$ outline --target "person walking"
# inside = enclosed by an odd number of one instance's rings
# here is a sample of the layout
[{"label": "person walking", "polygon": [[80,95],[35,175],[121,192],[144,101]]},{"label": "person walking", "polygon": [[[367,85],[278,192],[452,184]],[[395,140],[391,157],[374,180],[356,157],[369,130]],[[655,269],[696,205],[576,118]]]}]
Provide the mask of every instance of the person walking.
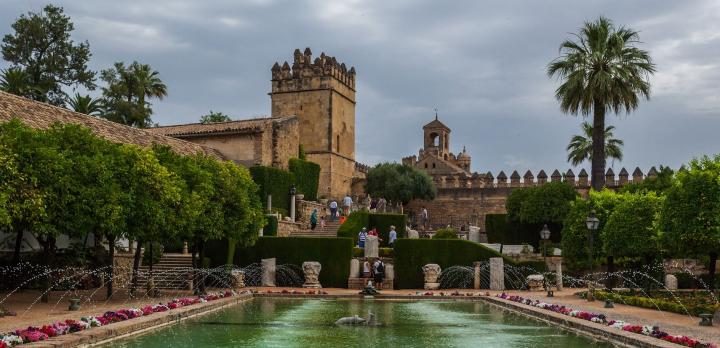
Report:
[{"label": "person walking", "polygon": [[389,242],[388,244],[390,248],[394,248],[394,245],[397,238],[397,233],[395,227],[396,226],[390,226],[389,237]]},{"label": "person walking", "polygon": [[364,226],[360,232],[359,231],[358,238],[358,247],[364,250],[366,238],[368,234],[367,235],[367,230]]},{"label": "person walking", "polygon": [[318,211],[317,209],[313,209],[313,210],[310,217],[311,230],[313,230],[316,228],[318,221]]},{"label": "person walking", "polygon": [[421,212],[421,223],[422,221],[423,230],[427,230],[428,220],[429,218],[427,209],[423,206]]},{"label": "person walking", "polygon": [[330,213],[331,213],[330,220],[331,221],[336,221],[337,215],[338,205],[337,201],[333,200],[329,203]]},{"label": "person walking", "polygon": [[382,284],[384,277],[384,269],[385,271],[384,263],[378,258],[374,261],[373,268],[373,275],[374,281],[376,288],[381,289],[382,289]]},{"label": "person walking", "polygon": [[377,212],[381,213],[385,213],[386,212],[386,208],[387,202],[385,199],[386,198],[381,197],[378,202],[376,208]]},{"label": "person walking", "polygon": [[326,224],[324,216],[321,216],[320,219],[320,227],[323,232],[325,230]]},{"label": "person walking", "polygon": [[343,203],[344,215],[348,216],[350,214],[353,201],[349,194],[346,194],[346,195],[343,200]]}]

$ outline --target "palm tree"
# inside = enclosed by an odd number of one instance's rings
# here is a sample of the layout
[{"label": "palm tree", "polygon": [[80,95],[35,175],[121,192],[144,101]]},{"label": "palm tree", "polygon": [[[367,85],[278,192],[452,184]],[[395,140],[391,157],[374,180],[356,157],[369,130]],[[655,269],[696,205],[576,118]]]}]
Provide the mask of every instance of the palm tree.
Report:
[{"label": "palm tree", "polygon": [[[583,122],[581,126],[583,133],[582,135],[574,135],[567,147],[568,155],[568,160],[573,166],[577,166],[587,159],[592,159],[592,138],[593,126],[588,122]],[[624,144],[623,140],[613,138],[613,134],[614,126],[609,126],[605,128],[604,136],[605,142],[605,153],[606,159],[611,158],[615,160],[621,161],[623,156],[622,151],[622,147]]]},{"label": "palm tree", "polygon": [[145,98],[156,98],[160,100],[167,96],[167,86],[160,80],[158,72],[153,70],[148,64],[140,64],[137,62],[133,62],[131,69],[137,83],[136,87],[137,91],[136,92],[139,98],[141,104],[145,104]]},{"label": "palm tree", "polygon": [[0,90],[9,93],[21,96],[27,97],[30,93],[32,89],[30,85],[30,75],[20,68],[16,67],[2,70],[0,77]]},{"label": "palm tree", "polygon": [[141,64],[136,61],[128,66],[121,62],[115,63],[112,69],[102,70],[101,77],[108,85],[102,89],[108,109],[105,117],[115,122],[137,127],[144,128],[152,125],[151,117],[152,113],[151,104],[145,100],[149,98],[156,98],[162,100],[167,94],[167,87],[159,77],[159,73],[146,64]]},{"label": "palm tree", "polygon": [[74,97],[69,98],[67,102],[69,108],[77,112],[89,115],[96,116],[100,115],[103,110],[102,103],[102,99],[94,99],[89,95],[82,96],[77,92]]},{"label": "palm tree", "polygon": [[635,47],[639,42],[638,32],[624,27],[616,28],[610,20],[602,16],[595,21],[585,23],[574,41],[568,39],[562,43],[559,50],[561,55],[548,65],[547,72],[550,77],[555,76],[563,82],[556,90],[556,96],[563,112],[576,115],[580,112],[584,117],[593,112],[591,183],[593,189],[600,190],[605,184],[605,115],[607,110],[617,114],[623,111],[629,113],[638,107],[640,96],[649,99],[650,93],[649,76],[655,72],[655,66],[652,62],[648,52]]}]

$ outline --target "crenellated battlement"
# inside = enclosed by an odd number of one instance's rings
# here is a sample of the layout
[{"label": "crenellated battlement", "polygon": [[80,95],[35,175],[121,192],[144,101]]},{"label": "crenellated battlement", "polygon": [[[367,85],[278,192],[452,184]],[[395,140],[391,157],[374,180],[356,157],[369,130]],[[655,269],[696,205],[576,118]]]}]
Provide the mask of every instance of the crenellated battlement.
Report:
[{"label": "crenellated battlement", "polygon": [[355,88],[355,84],[356,72],[354,67],[347,68],[346,63],[341,63],[334,57],[325,55],[324,52],[313,60],[312,53],[309,47],[302,52],[298,48],[294,52],[294,57],[292,66],[286,61],[281,65],[278,61],[271,67],[273,86],[273,92],[281,92],[284,90],[296,90],[302,88],[322,88],[322,82],[328,78],[333,78],[349,88],[354,92]]},{"label": "crenellated battlement", "polygon": [[[582,168],[577,177],[571,169],[563,173],[556,169],[548,176],[544,170],[540,170],[536,176],[529,170],[521,177],[517,171],[513,171],[509,177],[503,170],[495,176],[491,172],[483,173],[474,173],[470,175],[465,174],[437,175],[432,176],[435,184],[438,189],[495,188],[503,188],[508,187],[513,188],[537,186],[550,182],[566,182],[578,189],[590,189],[589,174]],[[626,169],[622,168],[617,176],[611,168],[608,169],[605,176],[607,187],[612,189],[621,187],[631,183],[638,183],[648,178],[657,177],[657,171],[655,167],[651,167],[645,175],[638,166],[633,172],[632,178]],[[415,156],[413,156],[403,159],[403,161],[411,159]]]}]

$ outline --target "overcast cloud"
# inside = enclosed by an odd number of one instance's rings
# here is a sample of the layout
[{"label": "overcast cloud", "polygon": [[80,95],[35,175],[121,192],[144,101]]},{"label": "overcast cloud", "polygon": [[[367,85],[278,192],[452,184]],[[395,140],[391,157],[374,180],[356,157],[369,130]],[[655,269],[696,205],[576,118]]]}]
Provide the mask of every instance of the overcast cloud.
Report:
[{"label": "overcast cloud", "polygon": [[[156,1],[56,1],[75,22],[74,40],[89,40],[93,55],[91,67],[97,70],[109,67],[113,62],[137,60],[154,66],[170,89],[168,99],[154,103],[154,121],[163,124],[194,122],[210,110],[221,111],[237,119],[269,114],[270,68],[275,61],[291,60],[293,49],[309,46],[316,56],[322,51],[357,69],[356,151],[358,161],[370,164],[395,160],[416,153],[422,144],[422,125],[432,120],[437,107],[441,121],[451,128],[451,150],[458,153],[464,145],[473,158],[472,170],[484,172],[539,170],[568,169],[565,148],[571,136],[579,132],[580,118],[561,114],[553,93],[559,82],[546,77],[545,65],[558,55],[558,45],[586,21],[602,15],[641,32],[642,48],[649,50],[659,70],[652,80],[652,97],[633,114],[607,117],[617,128],[616,135],[625,141],[625,160],[614,164],[616,172],[625,165],[631,173],[636,165],[646,171],[652,165],[665,164],[676,168],[696,156],[720,152],[720,1],[533,1],[281,1],[264,0],[189,1],[158,0]],[[0,34],[9,33],[11,24],[20,13],[41,10],[47,1],[25,0],[1,0],[0,5]]]}]

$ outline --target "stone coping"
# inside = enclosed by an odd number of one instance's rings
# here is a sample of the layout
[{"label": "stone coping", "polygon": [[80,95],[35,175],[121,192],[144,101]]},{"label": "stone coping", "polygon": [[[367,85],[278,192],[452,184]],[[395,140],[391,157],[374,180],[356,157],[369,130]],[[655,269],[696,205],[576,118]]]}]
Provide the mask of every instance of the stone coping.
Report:
[{"label": "stone coping", "polygon": [[280,293],[245,293],[240,295],[171,310],[112,324],[61,336],[51,338],[47,340],[20,345],[21,347],[40,348],[61,347],[94,346],[145,333],[194,317],[232,306],[255,297],[262,298],[338,299],[369,300],[385,300],[482,301],[494,306],[559,327],[569,331],[624,347],[643,347],[678,348],[677,344],[638,334],[615,329],[605,325],[568,316],[527,305],[491,296],[433,296],[390,294],[382,294],[374,296],[367,296],[359,294],[302,294]]},{"label": "stone coping", "polygon": [[186,319],[234,305],[252,298],[251,294],[241,294],[236,296],[222,298],[212,301],[174,309],[128,320],[64,335],[50,338],[46,340],[19,345],[20,347],[39,348],[89,346],[93,346],[140,334],[182,321]]}]

